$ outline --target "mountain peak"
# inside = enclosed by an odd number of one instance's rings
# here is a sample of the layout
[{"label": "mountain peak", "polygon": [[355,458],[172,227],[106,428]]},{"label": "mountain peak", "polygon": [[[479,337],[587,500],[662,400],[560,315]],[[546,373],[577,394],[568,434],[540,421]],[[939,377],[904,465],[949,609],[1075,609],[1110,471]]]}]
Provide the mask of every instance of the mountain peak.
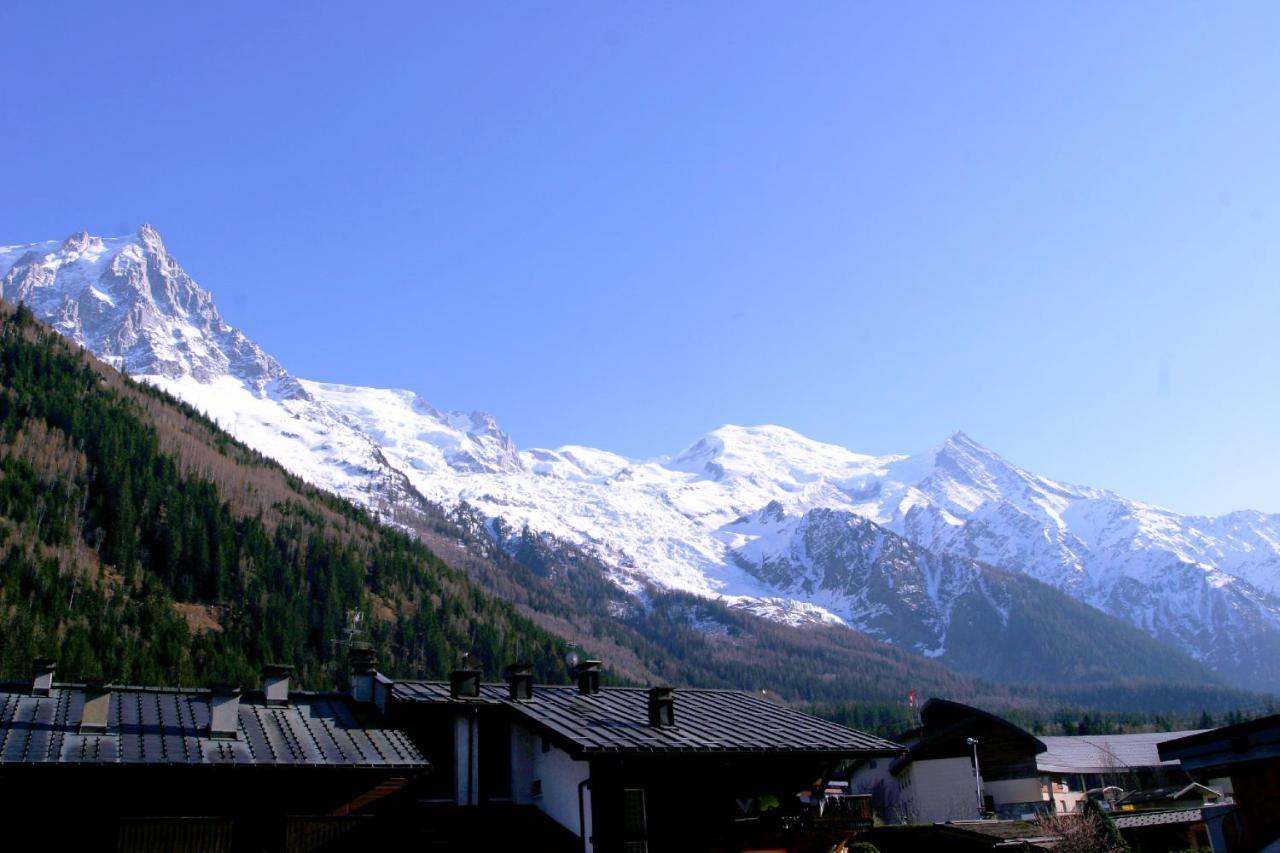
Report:
[{"label": "mountain peak", "polygon": [[289,378],[279,365],[245,337],[222,320],[210,296],[170,257],[156,228],[143,223],[134,235],[104,239],[84,231],[73,233],[61,243],[32,244],[28,251],[0,253],[8,268],[0,270],[0,297],[12,302],[25,302],[40,319],[114,365],[139,376],[160,376],[174,381],[188,375],[205,384],[229,374],[246,383],[258,397],[266,394],[271,383]]},{"label": "mountain peak", "polygon": [[95,241],[100,243],[101,240],[91,235],[86,231],[80,231],[72,234],[67,237],[60,246],[58,251],[70,254],[74,253],[77,254],[83,252],[92,245]]},{"label": "mountain peak", "polygon": [[136,235],[139,242],[143,247],[160,255],[167,254],[165,246],[159,233],[150,223],[143,223],[137,230]]}]

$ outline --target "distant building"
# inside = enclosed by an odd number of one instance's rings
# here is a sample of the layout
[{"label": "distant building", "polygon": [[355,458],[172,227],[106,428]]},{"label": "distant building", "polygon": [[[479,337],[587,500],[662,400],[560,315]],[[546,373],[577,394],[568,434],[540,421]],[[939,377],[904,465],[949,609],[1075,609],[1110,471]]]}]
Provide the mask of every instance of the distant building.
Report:
[{"label": "distant building", "polygon": [[1046,809],[1036,756],[1047,748],[1040,740],[1014,724],[979,709],[936,697],[926,702],[921,710],[921,726],[897,737],[907,748],[905,755],[889,761],[871,759],[859,763],[850,777],[851,790],[871,792],[885,820],[891,823],[939,822],[975,819],[986,813],[1019,818]]},{"label": "distant building", "polygon": [[1215,853],[1243,851],[1280,851],[1280,714],[1248,722],[1202,732],[1162,743],[1158,747],[1161,758],[1180,761],[1182,767],[1198,780],[1206,781],[1229,777],[1234,794],[1234,804],[1206,807],[1203,812]]},{"label": "distant building", "polygon": [[[1160,743],[1196,733],[1191,731],[1105,735],[1063,736],[1041,736],[1046,748],[1037,758],[1037,769],[1051,793],[1055,811],[1070,812],[1078,810],[1089,792],[1108,800],[1104,793],[1113,788],[1117,797],[1120,792],[1134,792],[1167,787],[1184,788],[1191,780],[1177,760],[1162,760],[1157,750]],[[1219,780],[1218,790],[1229,786],[1225,780]]]},{"label": "distant building", "polygon": [[535,686],[528,666],[509,667],[505,684],[481,684],[478,671],[456,671],[449,682],[401,681],[389,687],[390,719],[410,733],[440,771],[430,787],[442,815],[463,805],[479,812],[504,803],[534,807],[573,837],[571,849],[588,851],[733,850],[769,838],[769,849],[789,849],[786,828],[800,812],[797,794],[806,789],[815,811],[854,824],[871,825],[870,800],[817,789],[843,761],[872,759],[891,760],[903,752],[898,744],[791,710],[748,693],[724,690],[600,687],[598,661],[578,665],[575,685]]},{"label": "distant building", "polygon": [[[921,726],[896,737],[908,748],[904,755],[891,761],[871,759],[857,763],[850,777],[851,790],[871,793],[881,816],[887,823],[960,822],[981,816],[1029,820],[1044,812],[1077,813],[1086,798],[1095,798],[1116,814],[1153,810],[1186,811],[1230,795],[1231,779],[1213,778],[1205,785],[1195,785],[1176,760],[1161,759],[1157,747],[1163,742],[1195,733],[1183,732],[1062,737],[1036,737],[1008,721],[968,705],[932,698],[921,709]],[[1194,836],[1194,828],[1183,834]]]}]

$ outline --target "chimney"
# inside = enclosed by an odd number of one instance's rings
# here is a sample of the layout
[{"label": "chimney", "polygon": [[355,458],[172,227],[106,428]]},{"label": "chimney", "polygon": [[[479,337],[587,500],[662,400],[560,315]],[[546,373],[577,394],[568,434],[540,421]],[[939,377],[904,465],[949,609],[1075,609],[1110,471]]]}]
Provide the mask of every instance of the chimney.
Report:
[{"label": "chimney", "polygon": [[601,664],[600,660],[586,660],[573,667],[573,674],[577,682],[579,695],[596,695],[599,691],[599,679]]},{"label": "chimney", "polygon": [[509,699],[516,701],[528,700],[532,698],[533,688],[533,668],[531,663],[524,662],[510,664],[504,669],[509,689]]},{"label": "chimney", "polygon": [[372,702],[374,698],[374,683],[376,672],[376,664],[373,650],[366,646],[352,646],[348,654],[348,660],[350,671],[350,681],[351,695],[354,701],[364,703]]},{"label": "chimney", "polygon": [[288,704],[289,692],[289,681],[293,667],[279,664],[267,664],[264,668],[264,690],[266,704],[270,706],[280,706]]},{"label": "chimney", "polygon": [[656,727],[674,727],[674,689],[670,687],[655,687],[648,690],[648,713],[649,725]]},{"label": "chimney", "polygon": [[53,683],[57,663],[51,659],[36,659],[33,663],[34,672],[31,696],[49,696]]},{"label": "chimney", "polygon": [[110,684],[100,679],[88,680],[84,689],[85,700],[79,730],[79,734],[105,734],[106,730],[112,693]]},{"label": "chimney", "polygon": [[453,699],[478,698],[480,691],[480,684],[481,672],[476,669],[464,669],[453,670],[450,674],[450,694]]},{"label": "chimney", "polygon": [[210,710],[209,737],[220,739],[238,739],[238,713],[241,691],[239,687],[230,685],[216,685],[212,688],[209,700]]}]

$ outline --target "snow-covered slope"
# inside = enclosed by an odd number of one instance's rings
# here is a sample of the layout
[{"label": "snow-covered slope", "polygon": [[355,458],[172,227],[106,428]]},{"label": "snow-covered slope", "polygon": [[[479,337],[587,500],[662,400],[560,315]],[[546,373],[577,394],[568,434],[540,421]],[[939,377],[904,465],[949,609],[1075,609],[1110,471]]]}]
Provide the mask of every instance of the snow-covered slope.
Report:
[{"label": "snow-covered slope", "polygon": [[[1243,680],[1262,655],[1280,659],[1280,517],[1244,511],[1214,519],[1183,516],[1100,490],[1062,484],[1015,467],[961,433],[920,455],[876,457],[813,441],[780,426],[721,427],[672,457],[640,461],[585,447],[520,450],[489,415],[439,411],[413,392],[338,385],[296,378],[221,317],[211,299],[168,254],[156,232],[146,225],[134,236],[104,239],[80,233],[60,242],[0,247],[0,297],[29,305],[39,317],[106,360],[172,392],[213,416],[232,433],[311,481],[379,511],[415,492],[447,506],[464,502],[511,529],[531,528],[577,544],[601,556],[620,585],[638,592],[646,584],[715,596],[778,619],[839,621],[927,653],[943,655],[954,603],[984,597],[997,620],[1004,604],[983,582],[982,563],[1035,577]],[[824,548],[816,531],[838,529],[840,546]],[[905,565],[899,537],[919,550]]]}]

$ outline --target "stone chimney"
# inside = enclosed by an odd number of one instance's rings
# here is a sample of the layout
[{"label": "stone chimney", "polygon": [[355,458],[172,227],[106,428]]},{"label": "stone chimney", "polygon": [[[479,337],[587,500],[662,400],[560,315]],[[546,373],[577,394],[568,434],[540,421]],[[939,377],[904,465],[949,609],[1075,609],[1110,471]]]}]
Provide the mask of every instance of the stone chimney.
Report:
[{"label": "stone chimney", "polygon": [[504,671],[508,685],[508,695],[510,700],[516,701],[532,700],[534,679],[532,664],[527,662],[518,662],[507,666]]},{"label": "stone chimney", "polygon": [[241,690],[238,686],[226,685],[217,685],[212,688],[209,699],[210,711],[209,737],[221,739],[238,739],[238,713]]},{"label": "stone chimney", "polygon": [[350,670],[350,681],[351,695],[354,701],[362,703],[374,702],[374,685],[376,673],[376,663],[373,650],[366,646],[352,646],[348,653],[348,662]]},{"label": "stone chimney", "polygon": [[52,688],[57,663],[51,659],[36,659],[33,663],[33,679],[31,696],[49,696]]},{"label": "stone chimney", "polygon": [[599,680],[601,665],[600,660],[586,660],[576,665],[573,670],[573,674],[577,683],[579,694],[584,696],[599,694]]},{"label": "stone chimney", "polygon": [[450,697],[456,699],[477,698],[480,694],[480,685],[481,673],[478,669],[463,668],[455,670],[450,673]]},{"label": "stone chimney", "polygon": [[649,725],[655,727],[674,727],[674,689],[670,687],[655,687],[648,690],[648,700],[647,704]]},{"label": "stone chimney", "polygon": [[289,683],[293,667],[279,664],[267,664],[264,668],[264,690],[266,704],[270,706],[280,706],[288,704],[289,694]]},{"label": "stone chimney", "polygon": [[112,695],[111,685],[102,679],[88,680],[84,689],[84,705],[79,730],[80,734],[105,734],[107,726]]}]

